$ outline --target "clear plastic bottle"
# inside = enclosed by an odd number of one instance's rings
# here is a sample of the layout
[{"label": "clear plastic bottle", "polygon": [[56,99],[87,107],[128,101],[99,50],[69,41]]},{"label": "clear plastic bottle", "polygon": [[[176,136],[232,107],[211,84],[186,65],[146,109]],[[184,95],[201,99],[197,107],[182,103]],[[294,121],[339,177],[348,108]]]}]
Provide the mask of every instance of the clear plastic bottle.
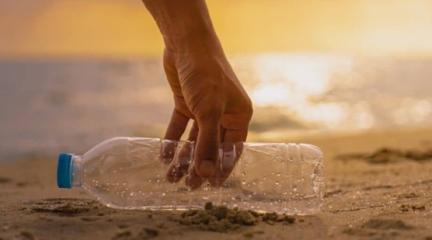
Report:
[{"label": "clear plastic bottle", "polygon": [[194,143],[185,141],[177,142],[152,138],[115,137],[102,142],[83,155],[68,154],[64,153],[59,155],[57,174],[57,181],[60,188],[81,187],[94,196],[102,203],[109,207],[124,209],[168,210],[180,210],[202,208],[205,203],[210,201],[217,204],[258,211],[305,215],[319,212],[323,201],[324,184],[322,172],[323,156],[319,148],[310,144],[260,143],[240,143],[223,146],[220,151],[220,158],[228,160],[228,164],[233,163],[229,159],[235,158],[241,150],[240,158],[229,177],[221,187],[216,188],[206,184],[195,190],[189,190],[183,181],[173,183],[166,181],[166,172],[169,166],[160,159],[160,150],[169,147],[173,149],[174,159],[183,158],[189,161],[193,158]]}]

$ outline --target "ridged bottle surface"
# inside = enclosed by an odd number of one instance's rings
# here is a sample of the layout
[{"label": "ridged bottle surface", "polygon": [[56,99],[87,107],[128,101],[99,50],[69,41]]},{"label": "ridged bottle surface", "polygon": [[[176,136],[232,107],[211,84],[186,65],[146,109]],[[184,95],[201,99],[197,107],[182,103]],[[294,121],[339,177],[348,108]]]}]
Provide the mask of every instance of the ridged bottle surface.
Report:
[{"label": "ridged bottle surface", "polygon": [[104,204],[110,207],[125,209],[142,209],[161,210],[201,208],[207,202],[258,211],[305,215],[319,212],[323,199],[323,193],[324,181],[322,173],[323,155],[319,148],[310,144],[260,143],[245,143],[241,146],[237,144],[220,149],[221,164],[234,164],[233,159],[238,157],[234,169],[221,188],[210,187],[207,183],[195,190],[189,190],[183,181],[173,183],[166,181],[166,173],[169,165],[160,160],[160,150],[167,145],[174,145],[174,161],[183,158],[181,162],[190,161],[193,157],[193,142],[174,142],[151,138],[140,138],[116,137],[105,141],[93,148],[82,156],[74,155],[71,160],[71,181],[74,187],[82,187]]}]

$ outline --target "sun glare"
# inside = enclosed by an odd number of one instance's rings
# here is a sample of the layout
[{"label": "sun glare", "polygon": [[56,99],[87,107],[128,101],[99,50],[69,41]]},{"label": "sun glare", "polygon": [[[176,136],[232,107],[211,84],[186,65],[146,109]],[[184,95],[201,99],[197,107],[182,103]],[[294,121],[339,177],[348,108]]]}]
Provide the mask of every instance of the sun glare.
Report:
[{"label": "sun glare", "polygon": [[254,69],[256,69],[257,75],[259,82],[251,92],[251,96],[256,106],[275,106],[285,108],[306,122],[320,122],[328,127],[336,126],[346,119],[346,111],[343,106],[331,103],[316,103],[312,101],[313,97],[323,94],[328,89],[330,77],[335,70],[339,70],[350,66],[351,62],[350,58],[314,55],[294,55],[272,54],[266,54],[256,58]]}]

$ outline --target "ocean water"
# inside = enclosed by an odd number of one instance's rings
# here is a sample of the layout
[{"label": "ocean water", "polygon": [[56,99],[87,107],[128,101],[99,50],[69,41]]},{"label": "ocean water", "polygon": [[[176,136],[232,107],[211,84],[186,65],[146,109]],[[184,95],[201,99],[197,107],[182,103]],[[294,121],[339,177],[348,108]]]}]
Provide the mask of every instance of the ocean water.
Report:
[{"label": "ocean water", "polygon": [[[160,59],[84,59],[28,59],[0,60],[0,160],[24,154],[40,154],[53,155],[60,151],[81,152],[105,139],[114,136],[138,136],[161,137],[173,107],[170,90],[164,76]],[[300,133],[310,131],[349,131],[366,129],[426,126],[432,124],[432,59],[369,58],[308,54],[260,54],[262,55],[232,57],[231,61],[236,72],[254,102],[255,114],[249,130],[253,139],[285,140],[290,132]]]}]

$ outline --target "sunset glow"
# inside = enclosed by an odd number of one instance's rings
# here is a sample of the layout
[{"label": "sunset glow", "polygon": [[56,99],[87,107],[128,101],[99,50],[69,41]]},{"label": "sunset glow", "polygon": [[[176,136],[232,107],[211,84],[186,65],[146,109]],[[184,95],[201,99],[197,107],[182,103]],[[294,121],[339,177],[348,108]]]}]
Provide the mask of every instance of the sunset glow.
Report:
[{"label": "sunset glow", "polygon": [[[304,2],[285,0],[273,0],[270,5],[267,1],[257,0],[209,0],[208,4],[216,28],[228,54],[239,54],[265,52],[323,52],[371,55],[431,56],[432,52],[432,16],[430,12],[432,5],[430,1],[422,0],[406,1],[402,0],[320,1],[316,0]],[[41,0],[36,3],[29,0],[16,1],[0,0],[0,56],[115,56],[159,56],[163,46],[160,35],[153,21],[140,0],[119,1],[109,0],[104,1],[98,0],[93,1]]]}]

